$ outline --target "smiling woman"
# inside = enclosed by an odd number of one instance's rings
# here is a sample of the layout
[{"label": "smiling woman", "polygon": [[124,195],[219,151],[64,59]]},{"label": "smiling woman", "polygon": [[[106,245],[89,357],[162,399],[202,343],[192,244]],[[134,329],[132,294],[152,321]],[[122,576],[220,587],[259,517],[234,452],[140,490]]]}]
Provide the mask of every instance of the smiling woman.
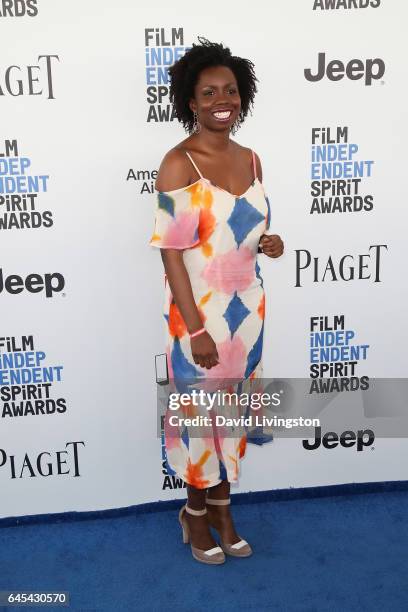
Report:
[{"label": "smiling woman", "polygon": [[[186,389],[191,381],[213,391],[222,389],[237,394],[260,391],[265,307],[265,296],[257,258],[259,250],[270,257],[279,257],[284,250],[280,237],[266,234],[270,224],[270,206],[262,184],[262,170],[260,160],[254,151],[231,140],[230,135],[238,129],[251,108],[256,90],[256,79],[251,61],[231,55],[230,49],[200,38],[200,45],[195,45],[168,70],[171,79],[170,94],[178,118],[190,135],[166,153],[161,163],[156,183],[156,205],[155,228],[149,244],[160,249],[167,279],[164,315],[167,323],[166,350],[170,376],[178,390]],[[187,483],[188,501],[179,514],[185,542],[191,540],[192,555],[199,561],[212,564],[224,563],[226,554],[242,557],[253,554],[249,544],[237,534],[229,507],[230,483],[238,480],[239,464],[244,455],[247,441],[244,429],[216,425],[215,413],[225,410],[225,405],[203,410],[213,423],[198,434],[194,427],[182,426],[175,433],[167,414],[165,434],[168,471],[182,478]],[[200,409],[192,401],[185,409],[188,417],[199,415]],[[240,405],[228,406],[228,415],[233,418],[240,416]],[[220,547],[211,534],[210,525],[219,531]]]}]

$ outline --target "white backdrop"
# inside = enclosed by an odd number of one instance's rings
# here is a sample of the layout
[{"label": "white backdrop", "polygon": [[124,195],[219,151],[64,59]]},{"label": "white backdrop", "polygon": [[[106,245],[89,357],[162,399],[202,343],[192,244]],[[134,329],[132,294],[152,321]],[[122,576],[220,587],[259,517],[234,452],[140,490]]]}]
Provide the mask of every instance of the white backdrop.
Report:
[{"label": "white backdrop", "polygon": [[[369,344],[367,359],[358,363],[358,376],[404,377],[407,373],[405,312],[408,295],[404,269],[406,224],[405,177],[407,128],[406,105],[406,28],[408,9],[403,0],[355,2],[358,8],[344,8],[346,2],[303,0],[250,4],[242,0],[224,3],[208,0],[201,8],[185,1],[170,3],[159,0],[151,8],[132,2],[37,0],[33,16],[25,13],[22,0],[7,12],[0,7],[0,92],[1,122],[0,145],[1,352],[0,411],[0,517],[121,507],[184,496],[162,472],[162,444],[156,435],[156,399],[154,355],[163,352],[163,272],[159,251],[148,246],[153,227],[154,196],[129,175],[157,170],[163,154],[186,136],[176,121],[148,121],[145,30],[163,32],[167,43],[174,27],[183,38],[168,47],[189,47],[201,35],[229,46],[234,54],[252,59],[260,82],[254,110],[236,136],[237,141],[256,150],[262,160],[264,183],[272,208],[271,230],[284,238],[286,253],[280,260],[259,259],[267,295],[264,354],[265,377],[309,377],[309,318],[344,314],[347,329],[354,329],[359,344]],[[340,483],[407,479],[407,440],[376,438],[373,452],[344,447],[306,451],[299,440],[276,438],[270,445],[249,448],[236,492]],[[374,161],[360,182],[359,193],[373,196],[373,210],[352,212],[310,213],[312,129],[347,127],[348,142],[359,145],[353,159]],[[388,245],[381,258],[380,282],[373,282],[373,261],[369,261],[371,279],[321,280],[327,260],[369,253],[370,245]],[[306,67],[315,73],[319,53],[325,53],[326,62],[360,60],[364,65],[362,79],[348,78],[358,73],[359,63],[354,63],[342,79],[311,82],[304,77]],[[5,198],[28,190],[12,157],[31,161],[22,175],[41,176],[34,204]],[[303,248],[319,259],[319,281],[314,283],[312,272],[304,271],[296,288],[296,251]],[[22,396],[29,388],[9,379],[18,369],[3,361],[24,354],[32,398]],[[47,391],[61,411],[36,415],[34,405]],[[384,76],[369,83],[367,60],[374,60],[373,73],[384,63]],[[50,297],[44,288],[47,274],[54,274]],[[47,211],[39,228],[32,226]],[[45,55],[52,56],[47,74]],[[350,410],[359,402],[350,396]],[[12,390],[17,396],[12,405],[9,395]]]}]

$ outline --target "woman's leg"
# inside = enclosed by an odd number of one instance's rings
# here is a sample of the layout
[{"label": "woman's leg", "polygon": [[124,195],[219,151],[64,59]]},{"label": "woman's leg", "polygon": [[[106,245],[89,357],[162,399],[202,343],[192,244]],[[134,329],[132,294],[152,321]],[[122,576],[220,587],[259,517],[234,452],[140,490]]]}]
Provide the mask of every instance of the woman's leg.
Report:
[{"label": "woman's leg", "polygon": [[[222,505],[220,506],[207,504],[208,518],[209,522],[219,533],[222,540],[229,544],[234,544],[241,540],[235,529],[230,509],[230,505]],[[230,495],[230,483],[226,480],[222,480],[219,484],[208,489],[208,497],[214,499],[228,499]]]},{"label": "woman's leg", "polygon": [[[186,512],[185,515],[189,527],[191,538],[191,542],[194,547],[203,550],[209,550],[214,547],[218,546],[211,533],[208,521],[208,515],[206,514],[202,516],[194,516]],[[207,489],[198,489],[190,485],[187,485],[188,506],[194,510],[202,510],[206,508],[205,500],[207,492]]]}]

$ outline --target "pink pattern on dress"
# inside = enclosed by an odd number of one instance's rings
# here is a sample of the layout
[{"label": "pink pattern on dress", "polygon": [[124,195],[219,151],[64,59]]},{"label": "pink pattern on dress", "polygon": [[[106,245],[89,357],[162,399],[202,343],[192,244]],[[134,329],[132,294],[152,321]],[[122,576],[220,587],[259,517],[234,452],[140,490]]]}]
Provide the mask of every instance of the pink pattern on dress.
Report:
[{"label": "pink pattern on dress", "polygon": [[[219,358],[219,364],[206,371],[207,382],[210,379],[215,379],[216,384],[220,387],[220,383],[225,381],[227,386],[231,385],[233,381],[242,379],[244,375],[246,366],[246,349],[243,341],[240,336],[236,334],[232,339],[229,338],[223,342],[217,344],[217,350]],[[204,388],[204,383],[201,384]]]},{"label": "pink pattern on dress", "polygon": [[198,224],[198,212],[181,212],[177,217],[172,220],[165,234],[162,239],[162,244],[163,248],[185,248],[199,242],[196,231]]},{"label": "pink pattern on dress", "polygon": [[254,255],[250,248],[244,246],[238,249],[234,249],[224,254],[219,255],[212,259],[204,269],[202,275],[209,285],[217,290],[228,294],[232,294],[236,291],[243,291],[250,286],[254,278],[255,273],[254,266]]},{"label": "pink pattern on dress", "polygon": [[166,443],[166,451],[169,452],[173,449],[181,447],[182,441],[180,436],[180,432],[177,426],[171,425],[169,419],[173,413],[168,411],[167,411],[164,418],[164,431]]}]

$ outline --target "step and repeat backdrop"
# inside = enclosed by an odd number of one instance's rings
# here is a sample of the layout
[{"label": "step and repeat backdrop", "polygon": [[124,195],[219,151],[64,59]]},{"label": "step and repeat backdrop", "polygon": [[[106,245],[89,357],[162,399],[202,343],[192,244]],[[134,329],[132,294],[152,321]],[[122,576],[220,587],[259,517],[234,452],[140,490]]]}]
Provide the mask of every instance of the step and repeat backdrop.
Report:
[{"label": "step and repeat backdrop", "polygon": [[[168,94],[168,67],[202,36],[230,47],[233,54],[252,59],[259,82],[254,109],[234,139],[254,149],[261,158],[265,188],[271,204],[271,231],[283,237],[286,252],[278,261],[258,256],[266,292],[264,377],[298,377],[315,383],[316,394],[323,379],[344,378],[354,381],[355,389],[376,377],[406,377],[407,370],[406,195],[407,88],[406,43],[407,4],[402,0],[300,0],[250,4],[243,0],[221,3],[209,0],[200,7],[184,1],[138,4],[130,0],[70,0],[0,0],[0,512],[0,517],[121,507],[185,496],[184,483],[165,472],[163,440],[157,433],[155,356],[164,352],[164,279],[160,252],[148,245],[153,230],[155,177],[163,155],[186,135],[175,118]],[[404,437],[378,436],[379,419],[373,416],[368,444],[343,444],[342,431],[319,441],[277,437],[264,446],[249,445],[237,492],[341,483],[407,479],[408,446]],[[329,336],[326,357],[313,350],[318,332],[343,331]],[[350,416],[362,409],[360,394],[345,390]],[[336,411],[337,396],[327,408]]]}]

